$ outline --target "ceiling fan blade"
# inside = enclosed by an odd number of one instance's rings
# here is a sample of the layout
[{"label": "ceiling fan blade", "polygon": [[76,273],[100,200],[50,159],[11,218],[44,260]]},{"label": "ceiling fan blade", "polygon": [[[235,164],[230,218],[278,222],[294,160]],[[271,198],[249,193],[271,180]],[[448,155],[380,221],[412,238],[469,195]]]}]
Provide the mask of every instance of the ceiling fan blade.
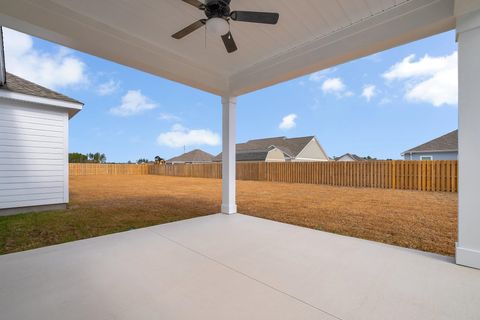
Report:
[{"label": "ceiling fan blade", "polygon": [[205,7],[204,3],[201,2],[197,0],[181,0],[184,2],[193,6],[194,6],[199,9],[204,9]]},{"label": "ceiling fan blade", "polygon": [[180,39],[186,36],[205,25],[206,21],[206,19],[202,19],[195,22],[181,30],[171,36],[176,39]]},{"label": "ceiling fan blade", "polygon": [[228,53],[231,53],[237,50],[237,47],[232,35],[231,32],[228,32],[228,33],[222,36],[221,36],[225,46]]},{"label": "ceiling fan blade", "polygon": [[233,11],[230,16],[233,20],[238,21],[258,23],[271,24],[275,24],[277,23],[279,18],[279,14],[277,13],[262,12],[246,11]]}]

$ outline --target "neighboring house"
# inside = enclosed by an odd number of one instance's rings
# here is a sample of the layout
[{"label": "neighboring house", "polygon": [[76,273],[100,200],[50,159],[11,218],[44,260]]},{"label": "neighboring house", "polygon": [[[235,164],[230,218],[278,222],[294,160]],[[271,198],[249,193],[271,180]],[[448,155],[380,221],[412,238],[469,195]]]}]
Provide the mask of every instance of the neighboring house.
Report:
[{"label": "neighboring house", "polygon": [[340,162],[347,161],[365,161],[367,160],[355,154],[354,154],[347,153],[339,157],[335,157],[334,160],[337,161],[342,161]]},{"label": "neighboring house", "polygon": [[0,86],[0,216],[22,212],[48,210],[65,208],[69,200],[68,151],[68,131],[69,119],[82,109],[83,103],[50,90],[6,72],[6,83]]},{"label": "neighboring house", "polygon": [[458,156],[458,129],[416,147],[406,151],[401,154],[405,160],[457,160]]},{"label": "neighboring house", "polygon": [[[280,137],[268,138],[262,139],[250,140],[245,143],[236,144],[236,161],[257,161],[274,162],[297,161],[328,161],[329,159],[327,155],[318,141],[315,136],[309,136],[305,137],[292,138]],[[218,162],[222,161],[222,156],[221,153],[212,160]]]},{"label": "neighboring house", "polygon": [[167,160],[167,163],[171,164],[182,163],[205,163],[212,162],[214,157],[214,156],[204,151],[199,149],[195,149],[195,150],[188,152],[176,157]]}]

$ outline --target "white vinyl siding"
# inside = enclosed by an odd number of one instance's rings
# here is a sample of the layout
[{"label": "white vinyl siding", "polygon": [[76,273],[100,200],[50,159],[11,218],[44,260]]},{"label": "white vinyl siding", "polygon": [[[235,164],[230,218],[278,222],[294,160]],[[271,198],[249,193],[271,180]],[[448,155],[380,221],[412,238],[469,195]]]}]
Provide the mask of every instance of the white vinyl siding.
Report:
[{"label": "white vinyl siding", "polygon": [[328,157],[324,152],[314,137],[304,148],[297,156],[295,160],[293,161],[328,161]]},{"label": "white vinyl siding", "polygon": [[67,160],[68,112],[51,107],[25,102],[19,102],[0,98],[0,209],[64,203],[68,202],[68,165]]}]

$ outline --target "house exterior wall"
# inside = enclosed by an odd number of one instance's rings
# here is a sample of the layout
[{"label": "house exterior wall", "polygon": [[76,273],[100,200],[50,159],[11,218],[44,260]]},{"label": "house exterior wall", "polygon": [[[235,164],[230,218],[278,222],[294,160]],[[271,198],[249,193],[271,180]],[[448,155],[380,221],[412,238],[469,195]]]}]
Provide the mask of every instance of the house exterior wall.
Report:
[{"label": "house exterior wall", "polygon": [[285,157],[283,153],[283,152],[276,148],[273,149],[269,151],[265,160],[265,162],[285,162]]},{"label": "house exterior wall", "polygon": [[313,138],[297,156],[293,161],[328,161],[328,157],[324,152],[317,141]]},{"label": "house exterior wall", "polygon": [[0,98],[0,215],[3,209],[7,209],[23,207],[30,208],[37,206],[42,206],[68,203],[68,113],[57,108]]},{"label": "house exterior wall", "polygon": [[412,153],[413,154],[405,153],[404,155],[404,159],[407,160],[421,160],[422,155],[423,156],[432,156],[432,160],[457,160],[458,156],[458,152],[457,151],[454,151],[450,152],[432,152]]},{"label": "house exterior wall", "polygon": [[353,158],[347,155],[345,155],[340,158],[335,161],[338,161],[344,162],[347,161],[356,161]]}]

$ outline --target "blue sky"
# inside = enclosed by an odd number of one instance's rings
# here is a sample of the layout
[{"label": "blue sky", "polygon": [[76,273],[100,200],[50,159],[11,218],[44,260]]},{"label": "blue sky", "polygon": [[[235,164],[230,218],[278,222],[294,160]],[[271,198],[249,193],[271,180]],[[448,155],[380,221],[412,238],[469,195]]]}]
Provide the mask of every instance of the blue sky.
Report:
[{"label": "blue sky", "polygon": [[[453,32],[447,32],[280,84],[239,97],[237,108],[238,116],[237,141],[242,142],[251,139],[284,135],[289,137],[315,135],[331,158],[349,152],[364,156],[368,155],[379,158],[400,158],[400,152],[457,128],[457,65],[455,36]],[[198,148],[217,155],[221,150],[221,111],[220,98],[204,92],[108,61],[9,30],[4,30],[7,69],[11,72],[77,99],[85,103],[84,109],[70,121],[70,152],[104,152],[108,161],[121,162],[143,158],[153,159],[157,155],[167,158],[183,153],[184,145],[187,151]]]}]

